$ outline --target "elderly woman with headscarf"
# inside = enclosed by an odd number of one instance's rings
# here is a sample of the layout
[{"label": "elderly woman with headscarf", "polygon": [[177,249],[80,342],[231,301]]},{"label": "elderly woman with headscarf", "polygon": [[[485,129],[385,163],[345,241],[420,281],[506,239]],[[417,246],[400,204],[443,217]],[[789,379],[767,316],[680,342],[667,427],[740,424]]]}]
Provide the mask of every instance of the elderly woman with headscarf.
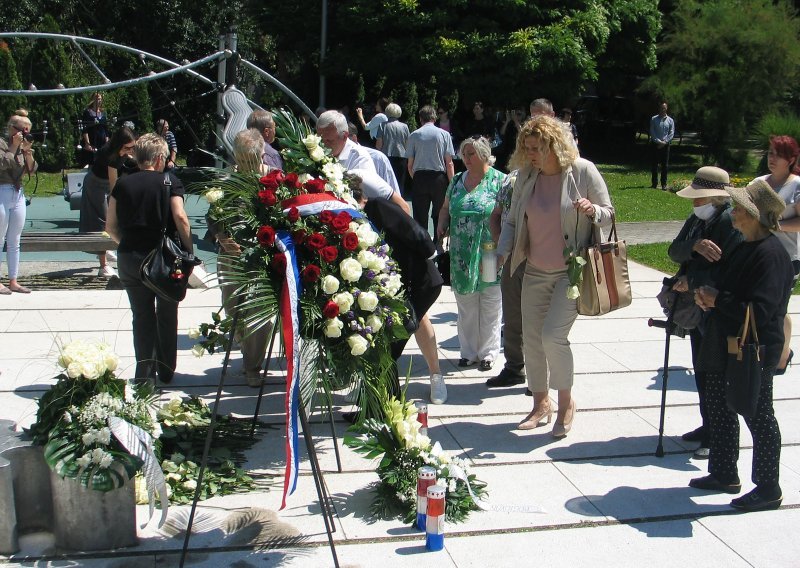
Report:
[{"label": "elderly woman with headscarf", "polygon": [[588,245],[597,226],[606,227],[611,225],[613,209],[605,182],[594,164],[579,157],[570,132],[562,122],[544,115],[532,118],[523,125],[518,135],[513,162],[523,164],[518,173],[508,214],[502,228],[497,252],[500,263],[508,258],[511,274],[525,262],[521,296],[523,331],[523,348],[528,385],[533,394],[533,408],[517,427],[523,430],[534,429],[543,421],[549,423],[552,415],[548,388],[558,389],[558,413],[552,433],[557,439],[566,436],[572,426],[576,410],[572,394],[574,366],[568,335],[577,316],[577,302],[566,294],[570,285],[564,253],[568,247],[577,252]]},{"label": "elderly woman with headscarf", "polygon": [[459,367],[468,367],[479,363],[481,371],[490,371],[500,349],[501,296],[498,273],[491,275],[481,275],[482,244],[491,242],[494,249],[490,228],[490,217],[495,205],[497,194],[506,175],[490,166],[494,161],[488,141],[479,135],[463,140],[460,149],[467,170],[453,177],[447,189],[444,201],[438,217],[437,236],[441,241],[449,231],[450,239],[450,255],[451,285],[455,295],[458,313],[457,325],[460,348]]},{"label": "elderly woman with headscarf", "polygon": [[726,369],[728,338],[738,336],[745,319],[746,310],[751,304],[759,343],[763,349],[761,383],[754,415],[743,417],[753,437],[752,480],[757,487],[744,496],[731,501],[731,506],[744,512],[778,508],[782,500],[779,476],[781,437],[773,406],[773,377],[783,346],[783,319],[786,313],[793,277],[791,261],[780,241],[772,232],[778,230],[778,219],[784,210],[785,203],[764,180],[756,180],[743,189],[728,189],[735,204],[732,211],[733,225],[744,235],[744,240],[731,255],[724,275],[716,286],[701,286],[695,290],[695,301],[702,309],[710,312],[698,361],[701,372],[706,373],[707,405],[711,430],[711,448],[709,460],[709,475],[691,480],[689,485],[695,488],[734,494],[742,491],[737,466],[739,450],[739,422],[737,414],[728,407],[726,396]]},{"label": "elderly woman with headscarf", "polygon": [[[676,193],[680,197],[692,200],[693,211],[668,249],[669,258],[680,265],[671,290],[680,294],[686,294],[686,304],[696,312],[700,312],[691,301],[691,291],[702,285],[715,284],[731,253],[743,239],[741,233],[733,227],[730,212],[730,197],[725,188],[731,187],[728,172],[716,167],[707,166],[698,169],[691,184]],[[701,442],[693,457],[700,459],[708,459],[710,444],[710,432],[706,402],[705,374],[697,371],[697,360],[703,335],[704,325],[702,320],[689,330],[692,357],[702,423],[700,427],[684,434],[682,440]],[[673,313],[674,321],[679,324],[678,317]]]}]

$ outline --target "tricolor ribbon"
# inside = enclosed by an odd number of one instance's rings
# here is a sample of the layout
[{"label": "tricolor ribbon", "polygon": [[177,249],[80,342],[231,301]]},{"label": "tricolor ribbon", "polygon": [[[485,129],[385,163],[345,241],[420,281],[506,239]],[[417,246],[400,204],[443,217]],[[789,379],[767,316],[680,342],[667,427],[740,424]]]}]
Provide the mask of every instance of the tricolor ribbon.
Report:
[{"label": "tricolor ribbon", "polygon": [[299,299],[302,289],[294,244],[288,231],[281,230],[277,232],[275,245],[286,260],[285,282],[281,289],[279,307],[287,367],[287,387],[285,399],[286,427],[286,462],[281,510],[286,507],[286,496],[292,494],[296,488],[299,468],[298,435],[300,396],[299,351]]},{"label": "tricolor ribbon", "polygon": [[354,218],[359,218],[364,217],[363,213],[352,208],[351,205],[339,199],[332,194],[325,192],[326,193],[308,194],[304,194],[283,200],[281,204],[284,214],[288,213],[292,207],[296,207],[301,217],[305,217],[311,215],[317,215],[325,210],[335,213],[342,211],[346,211]]}]

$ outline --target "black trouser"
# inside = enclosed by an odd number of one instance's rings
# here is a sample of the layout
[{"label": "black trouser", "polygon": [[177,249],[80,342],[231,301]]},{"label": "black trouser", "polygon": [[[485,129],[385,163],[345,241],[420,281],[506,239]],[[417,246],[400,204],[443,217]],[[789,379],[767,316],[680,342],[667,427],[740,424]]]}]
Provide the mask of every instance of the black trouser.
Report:
[{"label": "black trouser", "polygon": [[[781,447],[781,436],[773,407],[773,375],[775,368],[773,364],[762,373],[762,381],[756,413],[752,418],[745,418],[745,422],[752,434],[753,446],[752,480],[759,490],[771,495],[775,492],[780,495],[779,478],[779,466]],[[728,408],[725,396],[725,379],[723,373],[707,373],[706,380],[708,415],[711,428],[711,441],[709,461],[709,473],[722,483],[730,483],[738,480],[737,462],[739,455],[739,423],[737,414]]]},{"label": "black trouser", "polygon": [[118,269],[121,282],[128,296],[132,314],[132,325],[136,363],[135,378],[155,378],[158,371],[159,378],[166,382],[171,379],[176,367],[177,347],[178,303],[162,299],[144,285],[141,280],[139,270],[141,263],[146,255],[138,252],[119,252],[118,257]]},{"label": "black trouser", "polygon": [[406,187],[408,171],[407,168],[407,158],[390,156],[389,161],[398,183],[399,188],[403,197],[407,197],[409,191]]},{"label": "black trouser", "polygon": [[667,184],[667,173],[669,158],[669,151],[670,145],[668,144],[661,146],[651,141],[652,153],[652,166],[651,187],[657,187],[658,170],[660,166],[660,175],[661,187],[665,188]]},{"label": "black trouser", "polygon": [[702,340],[702,334],[697,328],[690,330],[690,341],[696,386],[699,400],[699,406],[702,422],[702,426],[704,434],[699,446],[706,448],[710,447],[710,424],[708,418],[706,379],[706,374],[703,372],[698,372],[697,358],[699,353]]},{"label": "black trouser", "polygon": [[433,223],[433,235],[437,235],[438,216],[444,200],[449,180],[445,172],[426,170],[419,170],[414,173],[412,187],[413,187],[412,200],[413,217],[424,229],[428,231],[428,217],[429,213]]}]

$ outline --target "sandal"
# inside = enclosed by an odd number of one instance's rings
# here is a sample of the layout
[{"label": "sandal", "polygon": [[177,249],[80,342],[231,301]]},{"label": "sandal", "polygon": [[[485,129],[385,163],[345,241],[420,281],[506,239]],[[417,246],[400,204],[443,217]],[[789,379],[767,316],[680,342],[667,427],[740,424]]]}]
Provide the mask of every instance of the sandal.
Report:
[{"label": "sandal", "polygon": [[12,291],[8,288],[4,286],[0,287],[0,295],[11,295],[12,293]]},{"label": "sandal", "polygon": [[14,288],[8,287],[6,288],[12,292],[13,292],[25,294],[30,294],[31,290],[21,285],[16,285],[18,286]]}]

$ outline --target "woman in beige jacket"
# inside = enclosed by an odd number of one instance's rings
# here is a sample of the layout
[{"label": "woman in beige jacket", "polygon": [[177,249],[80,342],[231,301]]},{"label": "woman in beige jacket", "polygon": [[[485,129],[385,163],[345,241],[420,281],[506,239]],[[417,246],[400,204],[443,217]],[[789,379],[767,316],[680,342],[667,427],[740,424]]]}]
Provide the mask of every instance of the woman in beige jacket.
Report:
[{"label": "woman in beige jacket", "polygon": [[520,169],[514,188],[510,210],[502,229],[498,245],[499,263],[509,259],[511,272],[525,262],[521,304],[523,323],[523,347],[528,385],[534,396],[533,409],[518,426],[522,430],[534,429],[543,422],[549,423],[553,413],[549,397],[549,387],[558,390],[558,412],[553,431],[555,437],[564,437],[571,428],[576,409],[571,393],[573,381],[573,359],[568,336],[577,315],[577,300],[566,297],[569,284],[564,252],[569,247],[578,251],[589,244],[595,226],[610,227],[613,209],[605,183],[594,164],[578,156],[569,131],[559,120],[546,116],[538,116],[525,123],[520,131],[511,165]]}]

